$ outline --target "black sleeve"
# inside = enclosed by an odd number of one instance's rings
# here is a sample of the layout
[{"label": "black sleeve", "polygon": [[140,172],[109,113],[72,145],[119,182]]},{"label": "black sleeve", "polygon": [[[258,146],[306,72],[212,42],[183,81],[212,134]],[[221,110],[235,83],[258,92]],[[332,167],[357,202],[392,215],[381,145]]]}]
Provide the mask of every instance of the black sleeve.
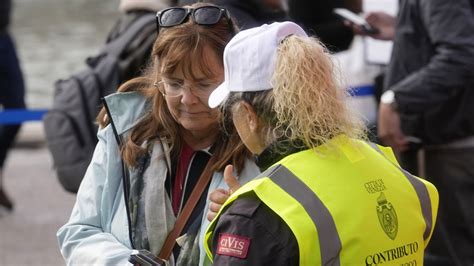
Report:
[{"label": "black sleeve", "polygon": [[434,49],[434,53],[427,64],[392,86],[390,89],[397,91],[397,101],[399,108],[405,112],[421,112],[430,107],[438,105],[453,95],[456,90],[463,89],[473,80],[474,58],[474,18],[472,8],[468,0],[426,0],[420,2],[420,16],[422,24]]},{"label": "black sleeve", "polygon": [[[299,265],[299,251],[297,241],[290,229],[283,220],[259,200],[254,193],[248,193],[238,198],[222,215],[217,223],[212,241],[212,249],[214,260],[214,265],[270,265],[274,266],[283,265]],[[221,240],[230,236],[238,241],[242,239],[248,241],[247,244],[241,245],[244,249],[241,257],[223,254],[218,254],[222,247]]]},{"label": "black sleeve", "polygon": [[338,8],[342,7],[347,8],[343,0],[321,0],[317,1],[311,0],[289,0],[288,2],[289,14],[290,18],[297,23],[303,26],[310,35],[315,35],[327,46],[330,51],[335,52],[343,51],[348,49],[352,41],[354,35],[352,29],[344,25],[343,20],[336,16],[333,12],[334,8]]}]

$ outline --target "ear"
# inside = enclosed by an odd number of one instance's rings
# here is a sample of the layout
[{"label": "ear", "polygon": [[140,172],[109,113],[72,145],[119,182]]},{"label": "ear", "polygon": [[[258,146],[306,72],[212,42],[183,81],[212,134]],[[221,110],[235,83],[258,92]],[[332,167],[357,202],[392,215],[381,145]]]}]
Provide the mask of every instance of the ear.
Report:
[{"label": "ear", "polygon": [[244,101],[242,101],[241,104],[241,109],[248,123],[250,131],[255,134],[258,130],[260,125],[260,121],[258,116],[256,113],[254,108],[248,103]]}]

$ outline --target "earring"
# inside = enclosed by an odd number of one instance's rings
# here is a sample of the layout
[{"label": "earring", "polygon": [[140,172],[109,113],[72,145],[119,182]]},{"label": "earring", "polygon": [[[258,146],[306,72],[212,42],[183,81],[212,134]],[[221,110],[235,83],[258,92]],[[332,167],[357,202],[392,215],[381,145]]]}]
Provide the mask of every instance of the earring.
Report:
[{"label": "earring", "polygon": [[163,91],[161,89],[160,91],[159,84],[162,84],[162,81],[155,81],[153,84],[153,86],[159,90],[163,97],[165,97],[165,95]]}]

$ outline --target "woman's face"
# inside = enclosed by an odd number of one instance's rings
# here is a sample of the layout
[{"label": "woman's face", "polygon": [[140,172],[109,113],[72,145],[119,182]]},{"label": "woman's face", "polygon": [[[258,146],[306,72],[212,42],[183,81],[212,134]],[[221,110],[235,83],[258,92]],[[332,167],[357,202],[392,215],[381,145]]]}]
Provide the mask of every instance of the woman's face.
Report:
[{"label": "woman's face", "polygon": [[259,124],[259,119],[257,115],[251,106],[243,101],[234,104],[231,109],[233,122],[239,136],[244,144],[252,153],[257,155],[261,153],[265,148],[265,144],[263,140],[259,134],[260,129]]},{"label": "woman's face", "polygon": [[[201,132],[205,133],[211,130],[216,130],[218,122],[218,110],[209,108],[207,104],[210,93],[219,85],[223,82],[224,77],[223,70],[222,61],[213,51],[206,47],[203,54],[213,75],[210,77],[205,75],[201,69],[199,62],[200,58],[195,59],[191,67],[194,75],[185,75],[183,72],[184,67],[178,67],[177,70],[168,76],[163,76],[163,85],[165,90],[167,106],[175,121],[179,124],[186,130],[190,131],[194,135]],[[190,76],[194,76],[195,80],[186,79]]]}]

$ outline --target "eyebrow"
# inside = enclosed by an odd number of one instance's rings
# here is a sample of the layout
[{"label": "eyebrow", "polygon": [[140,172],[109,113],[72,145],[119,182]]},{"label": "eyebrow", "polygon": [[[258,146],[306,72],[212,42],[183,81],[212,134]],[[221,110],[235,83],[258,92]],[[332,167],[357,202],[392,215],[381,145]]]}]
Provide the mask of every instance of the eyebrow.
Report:
[{"label": "eyebrow", "polygon": [[[173,77],[162,77],[165,79],[172,81],[179,82],[183,83],[184,81],[184,79],[177,78]],[[207,78],[205,77],[203,78],[202,78],[194,80],[194,82],[200,82],[207,81],[211,81],[211,82],[215,80],[211,78]]]}]

